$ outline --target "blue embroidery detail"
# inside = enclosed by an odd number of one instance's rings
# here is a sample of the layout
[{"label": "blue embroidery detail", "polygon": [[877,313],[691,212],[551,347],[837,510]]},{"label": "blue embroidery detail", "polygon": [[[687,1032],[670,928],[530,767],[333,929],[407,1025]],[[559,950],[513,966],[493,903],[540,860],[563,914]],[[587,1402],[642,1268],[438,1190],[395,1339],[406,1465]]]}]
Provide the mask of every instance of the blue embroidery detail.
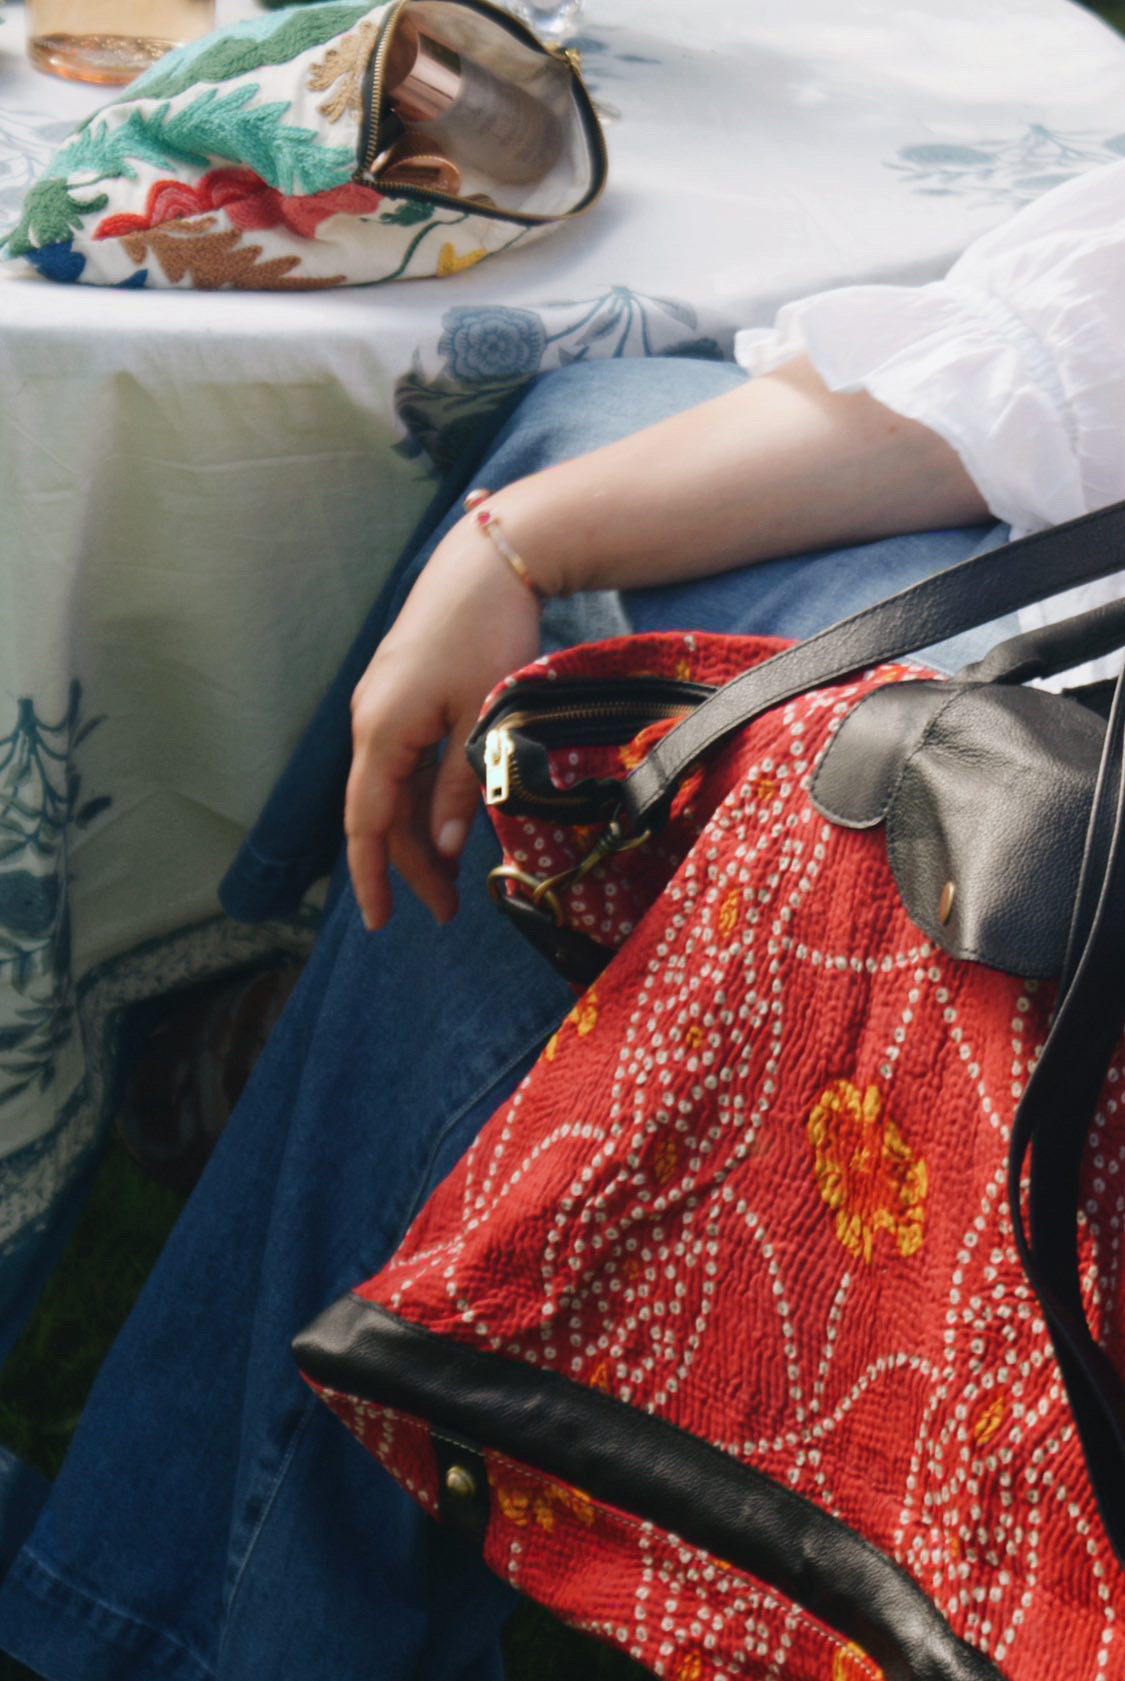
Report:
[{"label": "blue embroidery detail", "polygon": [[546,343],[546,333],[540,318],[529,310],[498,306],[480,308],[458,308],[447,313],[443,319],[444,330],[439,343],[439,352],[447,361],[453,378],[466,383],[513,379],[533,374],[539,369]]},{"label": "blue embroidery detail", "polygon": [[0,1024],[0,1107],[35,1084],[45,1091],[55,1078],[57,1053],[72,1032],[74,1008],[68,904],[67,836],[72,827],[85,828],[112,804],[106,795],[82,802],[81,777],[75,765],[76,750],[101,720],[81,721],[81,685],[73,682],[65,717],[54,723],[41,720],[30,697],[19,700],[14,728],[0,739],[0,978],[19,1001],[12,1017]]},{"label": "blue embroidery detail", "polygon": [[927,142],[900,147],[894,160],[887,164],[917,196],[971,196],[988,203],[1005,202],[1026,203],[1095,166],[1125,155],[1125,133],[1106,137],[1054,131],[1039,123],[1030,123],[1022,134],[1004,139],[981,139],[970,144]]},{"label": "blue embroidery detail", "polygon": [[82,253],[73,251],[71,240],[58,244],[37,248],[32,248],[23,253],[27,261],[46,277],[56,282],[73,283],[78,281],[86,265],[86,258]]},{"label": "blue embroidery detail", "polygon": [[593,299],[548,305],[542,312],[503,306],[462,307],[447,311],[437,349],[443,365],[435,374],[424,371],[421,353],[416,353],[412,370],[395,384],[395,411],[408,436],[397,448],[408,457],[425,451],[440,470],[450,465],[468,443],[482,418],[516,395],[541,371],[598,356],[679,355],[722,360],[724,352],[715,338],[696,336],[698,325],[695,309],[675,299],[645,297],[622,286]]},{"label": "blue embroidery detail", "polygon": [[142,289],[147,283],[149,270],[141,268],[127,278],[116,283],[117,289]]}]

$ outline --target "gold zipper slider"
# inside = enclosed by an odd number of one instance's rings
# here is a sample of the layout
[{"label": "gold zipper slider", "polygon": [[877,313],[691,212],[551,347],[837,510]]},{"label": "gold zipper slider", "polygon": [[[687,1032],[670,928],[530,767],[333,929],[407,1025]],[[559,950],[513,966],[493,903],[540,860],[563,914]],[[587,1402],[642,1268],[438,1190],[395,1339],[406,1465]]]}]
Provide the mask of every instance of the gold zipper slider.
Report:
[{"label": "gold zipper slider", "polygon": [[579,49],[572,47],[550,46],[547,50],[550,55],[558,60],[566,62],[577,75],[582,76],[582,56]]},{"label": "gold zipper slider", "polygon": [[515,752],[515,745],[509,732],[501,727],[494,727],[487,732],[485,742],[485,803],[490,806],[501,804],[507,801],[510,791],[510,765]]}]

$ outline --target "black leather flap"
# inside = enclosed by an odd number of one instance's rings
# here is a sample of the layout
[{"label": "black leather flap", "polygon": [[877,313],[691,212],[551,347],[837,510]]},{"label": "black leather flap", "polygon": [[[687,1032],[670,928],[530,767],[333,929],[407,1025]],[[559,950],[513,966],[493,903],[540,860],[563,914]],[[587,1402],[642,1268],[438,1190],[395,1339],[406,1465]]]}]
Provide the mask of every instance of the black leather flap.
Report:
[{"label": "black leather flap", "polygon": [[812,787],[812,798],[821,814],[845,828],[868,828],[884,821],[905,764],[935,714],[949,699],[950,684],[922,680],[890,684],[871,693],[844,718],[833,742],[819,765]]},{"label": "black leather flap", "polygon": [[1057,978],[1063,965],[1105,726],[1101,718],[1071,699],[1034,689],[980,684],[906,682],[877,690],[852,710],[821,762],[811,794],[825,818],[851,828],[886,821],[889,860],[906,909],[920,928],[949,954],[1025,977]]}]

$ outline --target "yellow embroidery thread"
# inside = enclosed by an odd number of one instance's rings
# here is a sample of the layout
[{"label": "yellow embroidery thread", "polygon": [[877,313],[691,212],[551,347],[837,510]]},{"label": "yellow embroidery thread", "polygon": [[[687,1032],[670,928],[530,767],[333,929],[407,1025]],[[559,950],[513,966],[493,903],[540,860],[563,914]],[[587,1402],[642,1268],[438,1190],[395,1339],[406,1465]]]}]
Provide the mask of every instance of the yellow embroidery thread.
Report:
[{"label": "yellow embroidery thread", "polygon": [[890,1119],[882,1115],[882,1096],[874,1085],[863,1091],[848,1080],[836,1080],[824,1089],[808,1117],[807,1133],[814,1152],[814,1172],[822,1200],[836,1213],[835,1234],[846,1249],[871,1265],[880,1233],[890,1240],[903,1258],[914,1255],[923,1245],[929,1178],[927,1162],[913,1152]]},{"label": "yellow embroidery thread", "polygon": [[452,243],[447,242],[442,245],[439,254],[436,273],[439,278],[447,278],[474,266],[490,254],[484,247],[464,255],[458,255]]}]

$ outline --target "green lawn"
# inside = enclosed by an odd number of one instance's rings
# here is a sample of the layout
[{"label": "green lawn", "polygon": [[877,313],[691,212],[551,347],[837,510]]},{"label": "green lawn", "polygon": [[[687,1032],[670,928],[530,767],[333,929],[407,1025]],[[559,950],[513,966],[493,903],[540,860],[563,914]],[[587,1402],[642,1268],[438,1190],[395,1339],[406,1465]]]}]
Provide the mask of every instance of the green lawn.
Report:
[{"label": "green lawn", "polygon": [[[0,1441],[51,1476],[56,1472],[104,1351],[123,1321],[177,1214],[179,1198],[145,1180],[117,1144],[109,1148],[89,1203],[69,1247],[30,1324],[0,1376]],[[623,1681],[647,1673],[617,1654],[565,1629],[529,1604],[512,1620],[507,1645],[509,1681]],[[1125,0],[1110,0],[1091,8],[1125,33]],[[22,1681],[29,1673],[0,1654],[0,1681]]]}]

